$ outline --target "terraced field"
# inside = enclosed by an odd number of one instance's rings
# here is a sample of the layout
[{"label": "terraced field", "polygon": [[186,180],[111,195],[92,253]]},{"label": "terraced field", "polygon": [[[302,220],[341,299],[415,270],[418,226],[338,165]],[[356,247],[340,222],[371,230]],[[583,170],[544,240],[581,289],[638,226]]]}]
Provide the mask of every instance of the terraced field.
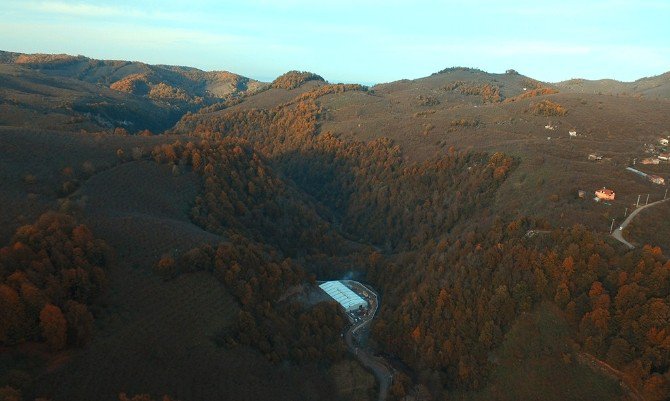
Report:
[{"label": "terraced field", "polygon": [[[0,151],[3,155],[0,159],[0,177],[3,189],[0,193],[0,201],[7,210],[0,214],[0,242],[5,243],[19,225],[30,223],[43,212],[54,205],[58,195],[56,191],[61,183],[69,179],[83,177],[85,166],[97,173],[106,170],[118,163],[117,149],[121,148],[130,152],[133,148],[150,149],[157,144],[175,139],[164,137],[125,137],[110,135],[87,134],[0,127]],[[68,167],[72,169],[71,177],[64,175],[63,170]],[[32,176],[33,180],[26,180],[27,176]]]},{"label": "terraced field", "polygon": [[165,165],[160,166],[150,161],[136,161],[123,164],[101,173],[88,180],[73,198],[85,200],[84,216],[92,216],[87,222],[97,235],[102,236],[116,251],[121,263],[148,270],[163,254],[191,248],[206,242],[215,243],[220,242],[220,237],[202,230],[189,221],[188,212],[197,192],[199,180],[193,173],[187,173],[174,177],[169,167]]},{"label": "terraced field", "polygon": [[328,399],[336,394],[325,371],[309,367],[278,367],[271,364],[256,351],[240,348],[231,350],[217,346],[214,340],[215,335],[233,324],[238,310],[237,303],[218,280],[208,273],[187,274],[165,282],[151,271],[151,266],[162,254],[208,242],[215,243],[222,239],[197,227],[188,220],[188,210],[198,188],[198,178],[191,172],[174,177],[169,167],[148,161],[138,161],[122,164],[97,174],[85,182],[73,196],[74,200],[86,199],[84,210],[85,221],[97,235],[107,241],[116,251],[116,261],[108,276],[110,291],[106,299],[106,307],[98,313],[96,336],[91,344],[63,367],[54,367],[38,381],[35,395],[50,394],[54,400],[116,400],[120,392],[134,393],[168,394],[179,399],[197,400]]}]

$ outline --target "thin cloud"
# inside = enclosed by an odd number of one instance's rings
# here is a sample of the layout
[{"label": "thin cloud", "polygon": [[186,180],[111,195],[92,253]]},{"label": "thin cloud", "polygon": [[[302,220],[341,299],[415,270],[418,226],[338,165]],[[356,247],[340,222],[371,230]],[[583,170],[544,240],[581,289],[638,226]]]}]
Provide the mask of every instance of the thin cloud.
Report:
[{"label": "thin cloud", "polygon": [[399,41],[387,41],[386,49],[392,52],[405,53],[462,53],[488,55],[497,57],[514,56],[554,56],[583,55],[588,54],[592,51],[592,47],[565,43],[535,41],[523,42],[517,41],[511,42],[497,42],[494,40],[483,40],[475,42],[469,42],[465,41],[461,38],[441,38],[438,43],[407,42],[399,43]]},{"label": "thin cloud", "polygon": [[137,10],[129,10],[116,7],[106,6],[101,6],[81,3],[77,4],[72,4],[63,2],[49,1],[47,2],[29,2],[24,4],[24,7],[30,10],[45,13],[64,14],[74,16],[99,17],[110,17],[133,16],[145,16]]},{"label": "thin cloud", "polygon": [[173,13],[167,13],[159,11],[150,12],[137,8],[126,7],[107,5],[97,5],[85,3],[71,3],[59,1],[43,1],[39,2],[28,2],[20,3],[23,8],[30,11],[48,14],[56,14],[65,16],[78,17],[99,18],[104,19],[125,18],[146,19],[172,21],[177,21],[185,17],[183,14]]}]

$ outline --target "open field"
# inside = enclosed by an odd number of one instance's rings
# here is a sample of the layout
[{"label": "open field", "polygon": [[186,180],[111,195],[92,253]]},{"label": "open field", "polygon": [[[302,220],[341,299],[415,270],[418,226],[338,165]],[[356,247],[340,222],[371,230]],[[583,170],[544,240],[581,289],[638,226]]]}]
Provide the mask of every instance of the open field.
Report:
[{"label": "open field", "polygon": [[[54,207],[56,199],[60,197],[59,190],[64,182],[71,181],[83,182],[93,174],[114,167],[119,161],[115,151],[120,148],[130,154],[133,147],[147,151],[157,144],[172,141],[167,137],[124,137],[107,134],[93,134],[0,127],[0,147],[2,154],[0,161],[0,178],[3,184],[0,199],[5,206],[5,212],[0,214],[0,239],[4,244],[18,226],[32,221],[49,207]],[[72,169],[69,173],[66,168]]]},{"label": "open field", "polygon": [[667,99],[670,95],[670,85],[668,81],[670,74],[666,73],[658,76],[642,78],[632,82],[623,82],[610,79],[594,80],[574,79],[557,83],[556,86],[573,92],[586,93],[625,94],[649,98],[663,98]]},{"label": "open field", "polygon": [[[524,111],[537,99],[532,98],[509,103],[479,104],[443,99],[440,104],[428,107],[417,105],[415,100],[420,96],[440,98],[437,81],[431,86],[418,81],[416,85],[406,88],[399,93],[376,90],[374,95],[358,92],[330,95],[322,97],[322,105],[327,111],[327,119],[322,123],[321,132],[329,131],[349,140],[369,140],[381,136],[390,137],[399,145],[408,159],[425,159],[446,153],[449,148],[505,152],[518,158],[521,163],[500,190],[494,211],[498,213],[509,213],[512,209],[520,214],[545,218],[554,226],[567,226],[577,223],[587,223],[598,230],[608,230],[612,218],[622,218],[625,208],[636,202],[638,194],[651,194],[651,199],[661,198],[664,189],[623,170],[635,158],[641,158],[644,143],[655,143],[661,133],[670,126],[670,102],[666,100],[641,100],[628,97],[564,93],[542,96],[566,107],[569,111],[565,117],[535,116]],[[604,187],[615,189],[617,198],[610,206],[591,202],[595,190]],[[670,164],[654,165],[655,173],[666,177],[670,176]],[[478,121],[475,127],[452,126],[452,121]],[[604,159],[599,162],[586,160],[591,153],[603,154]],[[586,190],[588,199],[577,199],[578,189]],[[432,113],[419,117],[411,117],[429,108]],[[577,137],[569,138],[568,131],[573,129],[578,132]],[[544,129],[550,123],[555,130]]]},{"label": "open field", "polygon": [[187,173],[174,177],[169,167],[149,161],[134,161],[119,165],[94,176],[85,183],[80,190],[73,195],[73,199],[79,199],[85,205],[82,212],[87,223],[96,234],[102,236],[116,251],[119,262],[149,271],[154,263],[164,254],[176,253],[204,243],[217,244],[222,238],[205,231],[190,222],[189,217],[190,208],[198,190],[199,181],[193,173]]},{"label": "open field", "polygon": [[355,401],[363,401],[376,399],[376,394],[377,386],[373,375],[362,368],[357,362],[351,361],[343,361],[332,366],[330,372],[336,385],[339,396],[343,399]]},{"label": "open field", "polygon": [[664,252],[670,252],[670,202],[666,202],[643,211],[632,221],[624,232],[624,235],[626,239],[641,246],[644,245],[658,246],[662,248]]},{"label": "open field", "polygon": [[[492,373],[491,383],[486,390],[471,399],[476,400],[567,400],[626,400],[630,399],[621,389],[617,381],[602,375],[579,362],[574,344],[570,339],[570,329],[558,311],[547,305],[543,305],[534,312],[521,317],[507,335],[504,342],[496,355],[496,366]],[[543,389],[541,396],[537,389]]]}]

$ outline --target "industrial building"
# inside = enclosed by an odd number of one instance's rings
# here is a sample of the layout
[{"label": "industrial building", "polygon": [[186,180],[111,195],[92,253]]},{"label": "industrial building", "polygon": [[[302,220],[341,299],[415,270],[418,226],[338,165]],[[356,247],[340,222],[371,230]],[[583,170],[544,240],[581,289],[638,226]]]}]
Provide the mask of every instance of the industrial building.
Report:
[{"label": "industrial building", "polygon": [[657,175],[651,175],[635,169],[630,167],[627,167],[626,169],[647,179],[653,183],[656,184],[661,185],[665,185],[665,180],[664,178]]},{"label": "industrial building", "polygon": [[364,299],[355,293],[341,282],[339,281],[328,281],[319,285],[319,287],[344,308],[348,312],[359,310],[361,308],[367,308],[368,304]]}]

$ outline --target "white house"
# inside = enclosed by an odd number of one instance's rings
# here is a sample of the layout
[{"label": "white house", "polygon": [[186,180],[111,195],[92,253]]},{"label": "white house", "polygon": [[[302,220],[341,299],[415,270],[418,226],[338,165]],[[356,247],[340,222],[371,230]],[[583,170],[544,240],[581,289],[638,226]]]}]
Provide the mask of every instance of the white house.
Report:
[{"label": "white house", "polygon": [[664,178],[656,175],[649,175],[648,178],[651,182],[660,185],[665,185],[665,181]]},{"label": "white house", "polygon": [[573,130],[569,131],[570,138],[571,137],[576,137],[577,135],[577,131]]},{"label": "white house", "polygon": [[669,144],[669,140],[666,138],[661,138],[660,140],[659,138],[659,143],[664,146],[667,146]]}]

